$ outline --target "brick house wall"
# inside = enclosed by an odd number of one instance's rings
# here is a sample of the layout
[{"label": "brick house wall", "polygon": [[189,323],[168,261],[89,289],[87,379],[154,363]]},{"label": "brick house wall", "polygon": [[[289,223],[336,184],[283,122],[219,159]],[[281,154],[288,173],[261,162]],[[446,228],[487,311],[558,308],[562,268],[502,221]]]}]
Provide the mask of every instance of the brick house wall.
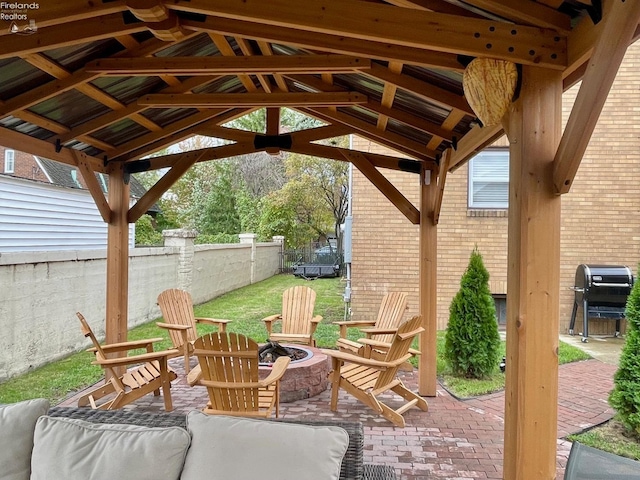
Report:
[{"label": "brick house wall", "polygon": [[[582,263],[620,264],[630,266],[636,276],[640,257],[640,144],[640,45],[636,43],[629,48],[605,106],[570,192],[562,197],[560,319],[560,333],[568,330],[574,295],[570,288],[574,283],[576,267]],[[418,265],[419,237],[418,226],[413,225],[373,186],[355,169],[353,179],[353,227],[352,310],[354,320],[375,317],[382,295],[388,291],[407,291],[410,295],[408,316],[418,312]],[[474,246],[478,246],[491,277],[490,286],[493,294],[506,294],[507,254],[507,210],[471,210],[467,208],[468,164],[448,175],[438,229],[438,329],[446,328],[450,303],[456,292]],[[416,175],[382,169],[382,173],[415,205],[419,207],[419,183]],[[358,137],[353,137],[353,148],[360,150],[391,155],[398,154]],[[589,325],[590,334],[613,334],[614,321],[592,320]],[[577,85],[563,95],[563,115],[566,122],[578,90]],[[508,145],[503,137],[495,146]],[[580,316],[575,330],[581,330]]]},{"label": "brick house wall", "polygon": [[0,173],[28,179],[40,181],[49,183],[50,181],[40,167],[37,162],[34,156],[30,154],[16,150],[14,150],[14,173],[5,173],[5,151],[9,150],[4,147],[0,146]]}]

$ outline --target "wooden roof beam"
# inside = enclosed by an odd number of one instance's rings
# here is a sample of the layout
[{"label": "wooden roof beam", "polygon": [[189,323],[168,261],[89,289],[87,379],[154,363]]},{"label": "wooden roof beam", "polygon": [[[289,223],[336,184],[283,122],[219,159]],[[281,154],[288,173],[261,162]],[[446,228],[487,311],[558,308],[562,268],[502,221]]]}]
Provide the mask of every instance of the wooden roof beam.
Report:
[{"label": "wooden roof beam", "polygon": [[[235,51],[224,36],[213,32],[208,32],[209,36],[223,56],[228,57],[232,57],[236,56]],[[239,74],[237,76],[240,81],[248,92],[256,92],[258,89],[249,75]]]},{"label": "wooden roof beam", "polygon": [[601,22],[603,27],[586,70],[582,83],[554,159],[554,184],[557,192],[561,194],[569,191],[598,120],[621,63],[640,19],[640,2],[618,2],[614,3]]},{"label": "wooden roof beam", "polygon": [[[24,109],[72,89],[76,88],[82,84],[89,82],[100,76],[99,74],[89,73],[82,68],[70,74],[68,77],[52,81],[7,100],[3,105],[0,105],[0,118],[12,114],[16,111]],[[139,45],[137,48],[125,50],[114,56],[131,55],[151,55],[167,47],[167,44],[156,39],[152,39]],[[27,57],[33,59],[36,55],[42,59],[47,58],[42,55],[34,54]],[[60,69],[55,70],[60,73]]]},{"label": "wooden roof beam", "polygon": [[440,160],[439,171],[437,182],[437,191],[434,197],[433,214],[432,220],[435,226],[439,223],[439,219],[442,203],[449,165],[451,158],[452,149],[446,149]]},{"label": "wooden roof beam", "polygon": [[478,18],[482,18],[476,13],[459,6],[449,3],[445,0],[384,0],[388,3],[401,7],[417,9],[462,16],[465,17]]},{"label": "wooden roof beam", "polygon": [[[374,3],[367,4],[367,8],[362,8],[362,2],[357,0],[308,0],[302,3],[285,0],[272,0],[268,3],[245,0],[193,0],[167,5],[172,9],[290,28],[306,31],[430,50],[472,56],[489,57],[562,70],[567,64],[566,37],[555,30],[511,24],[497,21],[477,19],[410,9],[401,9],[394,6]],[[344,15],[345,11],[357,12],[357,15]]]},{"label": "wooden roof beam", "polygon": [[355,92],[305,93],[296,92],[294,93],[252,93],[230,94],[152,94],[144,96],[138,99],[138,104],[154,107],[167,107],[228,108],[247,106],[258,107],[308,106],[312,107],[343,106],[362,104],[368,101],[367,97],[362,94]]},{"label": "wooden roof beam", "polygon": [[447,109],[454,108],[475,117],[475,114],[464,96],[453,93],[448,90],[400,73],[396,73],[378,64],[372,63],[371,69],[363,72],[366,75],[381,81],[390,83],[429,102],[439,105]]},{"label": "wooden roof beam", "polygon": [[179,125],[173,124],[167,127],[168,132],[166,136],[157,135],[156,139],[148,143],[141,139],[141,145],[125,154],[120,155],[116,160],[128,162],[135,161],[150,154],[157,152],[166,147],[174,144],[194,135],[202,135],[209,136],[207,130],[208,124],[217,125],[227,122],[251,112],[255,109],[230,109],[222,111],[208,120],[199,123],[192,118],[193,123],[185,128],[181,129],[180,127],[186,124]]},{"label": "wooden roof beam", "polygon": [[76,165],[81,174],[84,179],[88,189],[93,198],[96,205],[105,223],[110,224],[113,213],[103,192],[97,180],[96,175],[87,159],[81,155],[80,151],[71,150],[72,155],[76,161]]},{"label": "wooden roof beam", "polygon": [[38,28],[37,34],[28,36],[16,35],[7,36],[0,44],[0,59],[5,59],[62,47],[87,43],[93,41],[112,38],[116,36],[141,32],[147,29],[144,23],[126,24],[120,13],[111,15],[42,28]]},{"label": "wooden roof beam", "polygon": [[169,11],[161,0],[127,0],[126,4],[129,10],[140,20],[144,22],[161,22],[169,18]]},{"label": "wooden roof beam", "polygon": [[376,168],[365,156],[356,151],[344,149],[342,152],[346,159],[359,169],[363,175],[371,181],[382,194],[398,208],[412,224],[416,225],[420,223],[420,213],[416,207],[381,173]]},{"label": "wooden roof beam", "polygon": [[357,134],[409,156],[426,161],[435,159],[437,152],[428,150],[425,146],[400,135],[385,131],[378,130],[376,126],[345,113],[341,112],[333,112],[328,109],[319,109],[302,109],[301,111],[315,117],[330,123],[338,123],[353,129]]},{"label": "wooden roof beam", "polygon": [[400,110],[391,108],[387,108],[374,101],[370,100],[364,107],[377,113],[388,117],[413,128],[433,136],[437,136],[449,142],[451,142],[453,138],[453,133],[451,130],[444,128],[440,125],[426,120],[422,118]]},{"label": "wooden roof beam", "polygon": [[[34,155],[39,156],[73,166],[77,166],[76,154],[74,150],[63,146],[58,152],[51,143],[9,129],[4,127],[0,127],[0,145]],[[101,173],[107,173],[102,160],[79,152],[80,158],[86,160],[90,165],[92,170]]]},{"label": "wooden roof beam", "polygon": [[[57,137],[63,144],[73,139],[77,139],[80,136],[88,134],[129,117],[134,117],[137,119],[143,115],[136,115],[146,109],[146,107],[133,102],[123,108],[113,111],[96,118],[83,123],[68,132]],[[220,77],[218,76],[210,77],[193,77],[186,80],[177,87],[168,87],[162,90],[162,93],[184,93],[198,87],[206,84]],[[158,131],[162,128],[158,126],[158,129],[148,129],[152,131]]]},{"label": "wooden roof beam", "polygon": [[222,75],[288,73],[299,74],[328,72],[333,73],[351,73],[355,71],[369,69],[372,61],[364,58],[339,55],[282,55],[280,56],[244,56],[234,57],[226,56],[204,57],[155,57],[133,58],[107,58],[89,62],[85,67],[86,71],[103,75],[128,76],[156,76],[170,72],[174,75],[206,75],[217,74]]},{"label": "wooden roof beam", "polygon": [[[383,168],[400,171],[415,173],[419,173],[421,167],[425,162],[410,159],[371,153],[367,152],[355,151],[362,155],[372,164],[378,168]],[[302,154],[331,159],[339,161],[348,161],[343,151],[348,151],[350,150],[326,145],[294,141],[289,151]],[[426,166],[429,170],[436,167],[435,162],[430,162]]]},{"label": "wooden roof beam", "polygon": [[426,67],[432,67],[463,72],[464,68],[455,54],[430,51],[418,48],[393,45],[388,43],[334,36],[326,34],[316,33],[312,35],[302,33],[298,30],[292,28],[278,27],[251,22],[219,17],[208,16],[204,21],[182,19],[182,25],[186,28],[196,31],[216,32],[220,34],[243,37],[268,42],[291,45],[339,54],[359,56],[390,61],[395,60]]},{"label": "wooden roof beam", "polygon": [[180,158],[187,157],[197,158],[195,163],[219,159],[223,159],[255,152],[255,148],[252,143],[236,143],[185,152],[154,157],[142,160],[137,160],[126,163],[134,168],[139,164],[146,171],[162,169],[172,167]]},{"label": "wooden roof beam", "polygon": [[197,113],[169,125],[159,132],[153,132],[139,137],[104,153],[109,160],[117,160],[124,155],[130,152],[155,142],[168,136],[207,121],[221,113],[221,110],[209,110]]},{"label": "wooden roof beam", "polygon": [[457,148],[450,147],[452,150],[449,165],[449,170],[454,171],[474,156],[503,135],[504,135],[504,130],[500,124],[489,127],[475,127],[460,140],[457,144]]},{"label": "wooden roof beam", "polygon": [[[242,53],[246,57],[251,57],[255,55],[253,48],[248,40],[240,37],[234,37],[235,42],[239,47]],[[269,76],[265,74],[256,74],[256,77],[262,88],[266,92],[271,94],[274,90]]]},{"label": "wooden roof beam", "polygon": [[519,23],[553,29],[565,35],[569,33],[571,29],[571,18],[555,9],[531,0],[465,0],[465,3],[472,5],[500,17]]},{"label": "wooden roof beam", "polygon": [[184,175],[185,172],[194,164],[199,161],[203,154],[203,152],[198,155],[190,155],[182,154],[182,156],[176,159],[169,171],[167,172],[149,189],[145,193],[129,210],[127,216],[128,223],[134,223],[143,215],[147,212],[150,207],[154,205],[171,186]]},{"label": "wooden roof beam", "polygon": [[[257,43],[261,53],[264,56],[273,56],[272,46],[267,42],[259,40],[258,39]],[[288,85],[282,75],[278,74],[274,74],[274,79],[279,89],[284,92],[289,91]],[[238,41],[238,38],[235,39]]]}]

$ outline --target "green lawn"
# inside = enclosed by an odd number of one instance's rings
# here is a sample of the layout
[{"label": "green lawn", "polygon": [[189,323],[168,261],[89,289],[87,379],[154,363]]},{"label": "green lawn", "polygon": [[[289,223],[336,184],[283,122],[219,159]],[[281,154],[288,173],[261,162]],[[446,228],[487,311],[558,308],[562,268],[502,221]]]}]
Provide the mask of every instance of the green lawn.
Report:
[{"label": "green lawn", "polygon": [[[196,316],[231,319],[228,330],[245,334],[259,342],[264,342],[267,337],[266,330],[261,319],[271,314],[279,313],[281,309],[281,295],[286,288],[297,285],[308,285],[317,292],[315,312],[324,316],[316,332],[316,339],[319,347],[332,348],[339,336],[339,328],[331,322],[344,320],[344,281],[339,278],[308,281],[289,275],[279,275],[266,280],[234,291],[195,307]],[[102,376],[101,368],[91,365],[92,353],[80,352],[0,384],[0,403],[11,403],[26,399],[39,397],[48,398],[52,404],[58,403],[69,394],[97,382]],[[437,371],[446,387],[459,397],[473,396],[501,389],[504,385],[504,377],[496,365],[496,372],[490,379],[479,381],[455,379],[447,374],[442,354],[444,343],[444,332],[438,332],[438,346]],[[157,327],[154,321],[135,328],[129,332],[129,339],[164,337],[164,341],[156,344],[156,350],[172,347],[167,332]],[[580,349],[560,343],[560,363],[588,358]],[[202,334],[214,330],[211,326],[199,325],[197,330]],[[359,336],[357,329],[349,329],[349,338],[356,340]]]}]

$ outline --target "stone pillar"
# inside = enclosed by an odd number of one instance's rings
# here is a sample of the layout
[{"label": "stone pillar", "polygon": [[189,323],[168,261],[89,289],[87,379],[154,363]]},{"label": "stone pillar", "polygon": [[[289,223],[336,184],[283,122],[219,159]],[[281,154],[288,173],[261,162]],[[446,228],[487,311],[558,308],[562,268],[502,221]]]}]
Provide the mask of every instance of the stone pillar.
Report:
[{"label": "stone pillar", "polygon": [[164,230],[162,234],[164,238],[164,247],[178,247],[179,251],[178,272],[177,271],[178,288],[186,291],[190,291],[192,285],[195,248],[194,240],[197,235],[196,230],[182,229],[177,229],[173,230]]},{"label": "stone pillar", "polygon": [[240,244],[251,244],[250,265],[250,282],[252,285],[255,281],[256,257],[256,252],[257,234],[249,233],[239,233]]}]

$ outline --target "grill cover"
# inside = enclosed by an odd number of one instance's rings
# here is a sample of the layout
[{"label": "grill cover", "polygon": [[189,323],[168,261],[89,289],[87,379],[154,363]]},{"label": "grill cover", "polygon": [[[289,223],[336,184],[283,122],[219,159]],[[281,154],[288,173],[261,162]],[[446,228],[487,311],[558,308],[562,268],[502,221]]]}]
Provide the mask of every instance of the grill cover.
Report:
[{"label": "grill cover", "polygon": [[579,306],[583,306],[583,342],[587,342],[588,332],[588,319],[591,317],[616,319],[616,337],[620,333],[620,320],[624,315],[627,298],[632,288],[634,279],[631,271],[628,266],[610,265],[593,265],[581,264],[576,268],[575,283],[574,288],[575,296],[569,331],[573,336],[576,314]]}]

